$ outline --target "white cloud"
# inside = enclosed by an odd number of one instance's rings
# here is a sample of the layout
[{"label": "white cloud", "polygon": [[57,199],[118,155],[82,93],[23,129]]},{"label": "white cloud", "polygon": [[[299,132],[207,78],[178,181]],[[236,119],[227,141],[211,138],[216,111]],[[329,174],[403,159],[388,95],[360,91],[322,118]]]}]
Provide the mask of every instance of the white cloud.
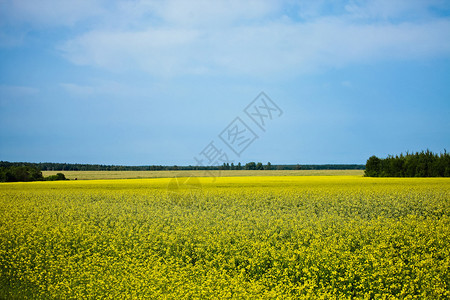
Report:
[{"label": "white cloud", "polygon": [[225,74],[262,76],[277,74],[305,72],[322,68],[344,66],[348,64],[407,59],[426,58],[450,54],[450,42],[447,37],[450,30],[450,18],[435,15],[430,8],[450,9],[443,1],[400,0],[396,1],[383,0],[317,1],[243,1],[171,0],[167,1],[145,0],[124,1],[84,0],[77,1],[27,0],[20,1],[0,0],[0,18],[6,19],[0,22],[27,23],[37,26],[73,26],[72,36],[60,42],[58,48],[61,54],[74,64],[92,66],[116,72],[139,69],[157,76],[172,76],[180,74]]},{"label": "white cloud", "polygon": [[150,72],[161,73],[168,73],[174,66],[183,67],[187,53],[182,53],[191,45],[196,45],[195,41],[197,34],[196,30],[174,29],[149,29],[149,30],[137,32],[115,31],[93,31],[88,33],[68,42],[61,46],[61,50],[68,59],[77,64],[98,66],[111,70],[121,70],[129,68],[141,68]]},{"label": "white cloud", "polygon": [[72,26],[81,21],[91,20],[95,26],[116,27],[125,26],[140,27],[142,23],[146,24],[162,22],[166,24],[185,26],[199,26],[216,23],[220,24],[232,22],[238,20],[257,20],[281,8],[282,2],[267,0],[250,0],[246,1],[232,0],[219,1],[199,0],[172,0],[168,1],[152,0],[111,1],[103,0],[22,0],[18,1],[12,0],[0,0],[0,23],[9,23],[15,25],[24,23],[36,26]]},{"label": "white cloud", "polygon": [[333,18],[323,18],[309,23],[301,23],[280,21],[263,24],[224,27],[220,30],[200,29],[185,29],[181,27],[157,29],[152,28],[138,32],[126,31],[93,31],[66,42],[61,48],[63,55],[75,64],[92,65],[112,70],[118,70],[139,68],[154,75],[166,75],[189,74],[201,72],[245,74],[260,75],[264,73],[295,72],[314,70],[323,67],[334,67],[354,63],[374,62],[382,60],[427,58],[433,56],[450,54],[450,42],[446,37],[450,29],[450,20],[438,20],[425,23],[377,24],[357,25],[345,19]]}]

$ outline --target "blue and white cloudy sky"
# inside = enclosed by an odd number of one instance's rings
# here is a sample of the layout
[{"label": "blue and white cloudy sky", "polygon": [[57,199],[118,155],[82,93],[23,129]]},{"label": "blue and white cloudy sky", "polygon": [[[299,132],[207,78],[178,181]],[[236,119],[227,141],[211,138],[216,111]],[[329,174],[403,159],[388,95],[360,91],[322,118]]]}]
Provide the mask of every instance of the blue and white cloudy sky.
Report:
[{"label": "blue and white cloudy sky", "polygon": [[[196,165],[194,157],[212,141],[236,162],[261,161],[276,164],[301,163],[362,163],[373,154],[380,156],[429,148],[436,153],[450,148],[450,1],[430,0],[321,1],[203,1],[15,0],[0,0],[0,160],[42,162],[67,162],[138,165],[157,164]],[[242,111],[263,90],[283,111],[283,115],[268,124],[266,132],[253,128],[259,138],[237,158],[217,136],[238,115],[248,126],[253,126]]]}]

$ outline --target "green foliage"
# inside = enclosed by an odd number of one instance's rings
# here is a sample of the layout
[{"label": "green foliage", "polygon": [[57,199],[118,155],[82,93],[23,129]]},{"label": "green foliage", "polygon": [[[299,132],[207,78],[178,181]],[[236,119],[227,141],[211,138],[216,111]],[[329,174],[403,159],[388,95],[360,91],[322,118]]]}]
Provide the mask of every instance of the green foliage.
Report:
[{"label": "green foliage", "polygon": [[23,182],[32,181],[38,181],[43,180],[42,172],[35,167],[22,165],[23,166],[19,166],[1,167],[0,170],[0,182],[12,182],[25,181]]},{"label": "green foliage", "polygon": [[[264,165],[260,162],[256,163],[254,162],[248,162],[244,167],[245,170],[263,170],[265,169]],[[269,168],[271,168],[270,162],[268,165]]]},{"label": "green foliage", "polygon": [[256,170],[256,163],[254,162],[250,162],[248,163],[244,166],[245,171],[246,170]]},{"label": "green foliage", "polygon": [[370,157],[366,162],[365,176],[370,177],[450,177],[450,156],[446,151],[442,154],[434,154],[428,150],[427,151],[417,152],[414,154],[407,153],[406,155],[400,154],[400,156],[389,156],[385,159],[381,159],[375,156]]},{"label": "green foliage", "polygon": [[365,172],[365,176],[371,177],[375,177],[379,176],[381,169],[381,161],[378,157],[374,156],[372,156],[367,160]]},{"label": "green foliage", "polygon": [[40,170],[34,166],[28,165],[14,166],[16,165],[11,165],[7,167],[0,167],[0,182],[22,182],[37,181],[41,181],[45,180],[48,181],[67,180],[63,173],[57,173],[56,175],[52,175],[44,178]]},{"label": "green foliage", "polygon": [[45,180],[50,181],[67,180],[64,174],[62,173],[58,173],[55,175],[51,175],[45,178]]}]

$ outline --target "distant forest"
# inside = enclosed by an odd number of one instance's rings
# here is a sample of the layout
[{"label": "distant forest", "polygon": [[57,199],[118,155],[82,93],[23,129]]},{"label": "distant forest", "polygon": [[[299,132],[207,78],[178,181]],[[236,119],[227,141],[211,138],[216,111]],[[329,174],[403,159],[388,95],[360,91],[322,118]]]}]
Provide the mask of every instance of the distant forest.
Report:
[{"label": "distant forest", "polygon": [[350,170],[364,170],[365,166],[358,164],[335,164],[313,165],[302,165],[298,164],[294,165],[272,165],[270,162],[266,164],[251,162],[244,165],[240,163],[236,164],[232,163],[231,164],[225,163],[219,166],[176,166],[178,165],[170,166],[157,165],[135,166],[109,165],[93,164],[52,163],[46,163],[10,162],[0,161],[0,167],[7,168],[13,166],[31,166],[43,171],[151,171],[174,170]]},{"label": "distant forest", "polygon": [[367,161],[365,171],[365,176],[372,177],[450,177],[450,155],[446,152],[438,154],[432,153],[430,150],[420,152],[403,154],[393,156],[391,155],[386,158],[382,159],[375,156],[370,157]]}]

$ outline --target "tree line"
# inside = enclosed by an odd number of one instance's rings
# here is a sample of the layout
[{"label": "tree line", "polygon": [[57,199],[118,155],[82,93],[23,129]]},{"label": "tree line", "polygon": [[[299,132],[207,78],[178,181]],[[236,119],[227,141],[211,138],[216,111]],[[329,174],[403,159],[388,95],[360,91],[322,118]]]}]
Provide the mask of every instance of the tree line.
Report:
[{"label": "tree line", "polygon": [[260,162],[250,162],[242,166],[241,163],[234,165],[233,163],[229,164],[223,164],[219,169],[226,170],[364,170],[365,166],[356,164],[335,164],[313,165],[302,165],[298,164],[294,165],[273,165],[269,162],[265,165]]},{"label": "tree line", "polygon": [[390,155],[386,158],[382,159],[375,156],[369,158],[366,163],[365,176],[370,177],[450,177],[450,156],[445,150],[444,153],[436,154],[428,150],[420,152],[402,154],[394,156]]},{"label": "tree line", "polygon": [[16,162],[12,162],[0,161],[0,167],[23,166],[31,166],[43,171],[161,171],[184,170],[347,170],[352,169],[359,170],[363,170],[366,166],[358,164],[325,164],[319,165],[315,164],[305,165],[296,164],[290,165],[274,165],[269,162],[266,164],[259,162],[250,162],[245,164],[237,163],[223,163],[222,165],[208,166],[178,166],[176,165],[172,166],[154,165],[134,166],[112,165],[93,164],[53,163],[46,162],[42,163]]},{"label": "tree line", "polygon": [[17,165],[12,165],[7,167],[3,166],[0,167],[0,182],[18,182],[41,181],[45,181],[66,180],[64,173],[59,173],[46,177],[43,176],[41,170],[34,166],[27,165],[23,165],[15,166]]}]

